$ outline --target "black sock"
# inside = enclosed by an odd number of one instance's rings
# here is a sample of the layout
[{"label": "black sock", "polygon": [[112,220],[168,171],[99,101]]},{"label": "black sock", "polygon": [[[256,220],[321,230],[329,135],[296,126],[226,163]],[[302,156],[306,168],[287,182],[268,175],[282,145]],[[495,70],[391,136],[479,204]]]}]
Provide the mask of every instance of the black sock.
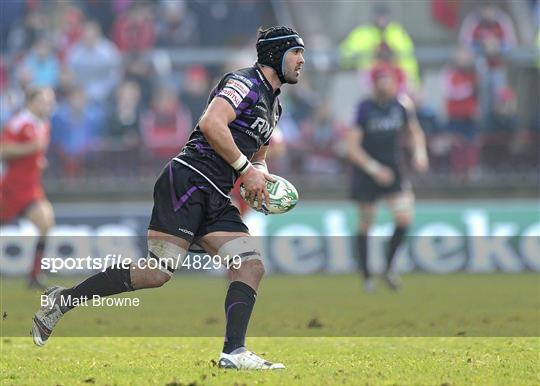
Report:
[{"label": "black sock", "polygon": [[254,306],[256,298],[256,291],[245,283],[239,281],[235,281],[230,284],[225,301],[226,323],[226,331],[223,352],[228,354],[240,347],[245,346],[245,337],[252,310]]},{"label": "black sock", "polygon": [[61,296],[63,300],[61,303],[61,309],[63,313],[75,307],[74,303],[74,299],[83,300],[91,300],[94,295],[98,295],[102,297],[112,295],[129,291],[133,291],[130,274],[131,267],[121,267],[113,265],[107,268],[104,272],[100,272],[90,277],[72,288],[66,289],[61,292]]},{"label": "black sock", "polygon": [[396,254],[396,251],[403,241],[408,228],[406,227],[396,226],[393,234],[389,242],[386,257],[387,266],[386,267],[386,272],[390,272],[392,268],[392,264]]},{"label": "black sock", "polygon": [[359,233],[357,236],[357,255],[359,267],[364,278],[365,279],[369,279],[371,275],[369,271],[368,264],[368,238],[367,234],[363,233]]}]

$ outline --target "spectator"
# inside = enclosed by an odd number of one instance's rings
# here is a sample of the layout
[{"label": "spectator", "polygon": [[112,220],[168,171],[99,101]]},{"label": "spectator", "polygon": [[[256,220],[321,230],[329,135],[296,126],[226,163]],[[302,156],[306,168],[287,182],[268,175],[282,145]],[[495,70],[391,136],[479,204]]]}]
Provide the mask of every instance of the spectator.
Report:
[{"label": "spectator", "polygon": [[37,37],[48,34],[47,23],[45,15],[37,9],[34,9],[27,12],[24,20],[24,24],[14,24],[14,28],[12,28],[9,34],[8,47],[8,52],[15,57],[19,56],[29,49],[32,45]]},{"label": "spectator", "polygon": [[165,1],[161,2],[159,11],[160,15],[158,19],[156,30],[157,38],[157,46],[162,47],[197,46],[199,42],[199,37],[198,24],[194,14],[189,11],[184,1]]},{"label": "spectator", "polygon": [[8,47],[8,42],[10,38],[10,33],[13,27],[19,24],[24,17],[25,9],[25,3],[21,1],[2,1],[0,4],[0,52],[5,53]]},{"label": "spectator", "polygon": [[341,168],[337,157],[338,147],[341,143],[343,136],[337,129],[332,121],[331,112],[328,101],[323,101],[314,109],[312,118],[308,121],[304,121],[301,128],[302,132],[302,142],[306,146],[304,150],[303,169],[309,173],[329,173],[334,174],[338,173]]},{"label": "spectator", "polygon": [[197,119],[202,116],[203,111],[206,109],[207,100],[210,84],[210,79],[208,71],[203,66],[193,66],[185,71],[181,99],[193,118]]},{"label": "spectator", "polygon": [[144,115],[142,122],[142,136],[144,145],[150,150],[153,155],[163,158],[168,158],[176,154],[185,143],[192,128],[191,116],[185,110],[181,104],[174,90],[164,87],[160,87],[155,93],[151,107]]},{"label": "spectator", "polygon": [[487,129],[487,132],[498,133],[505,133],[510,134],[515,132],[519,126],[517,111],[517,99],[514,90],[510,87],[505,87],[500,89],[496,96],[494,108],[491,117],[490,124]]},{"label": "spectator", "polygon": [[68,54],[67,59],[67,64],[69,68],[74,74],[78,83],[82,85],[90,101],[103,104],[110,95],[112,90],[118,85],[121,75],[121,58],[117,49],[112,42],[103,37],[99,25],[91,21],[85,23],[84,27],[83,38]]},{"label": "spectator", "polygon": [[450,159],[452,170],[458,175],[466,178],[470,177],[477,163],[478,153],[477,137],[478,133],[478,82],[472,53],[465,47],[461,47],[456,52],[453,64],[443,69],[442,76],[442,88],[445,98],[448,121],[447,127],[452,136],[453,146]]},{"label": "spectator", "polygon": [[154,46],[155,38],[155,30],[152,10],[148,4],[134,4],[127,12],[119,17],[115,22],[113,28],[113,40],[122,53],[139,53],[144,52],[150,49]]},{"label": "spectator", "polygon": [[507,79],[505,57],[516,44],[515,33],[511,17],[491,3],[485,3],[478,11],[474,11],[465,18],[460,33],[460,42],[477,54],[479,72],[481,76],[480,83],[482,117],[485,122],[492,108],[496,94],[507,85]]},{"label": "spectator", "polygon": [[101,31],[103,31],[106,36],[110,36],[112,25],[117,17],[128,10],[133,1],[129,0],[81,0],[80,2],[85,14],[91,20],[96,20],[100,27]]},{"label": "spectator", "polygon": [[5,60],[4,56],[0,55],[0,92],[2,92],[7,88],[8,84],[8,69]]},{"label": "spectator", "polygon": [[200,28],[199,32],[200,38],[199,44],[203,46],[217,46],[217,47],[225,45],[228,35],[229,34],[224,33],[232,24],[230,17],[232,2],[229,0],[216,0],[212,1],[202,0],[190,0],[189,7],[193,12],[195,20],[204,20],[205,22],[204,28]]},{"label": "spectator", "polygon": [[18,112],[24,106],[25,100],[24,91],[20,88],[14,87],[10,87],[3,90],[0,94],[0,128],[2,128],[14,114]]},{"label": "spectator", "polygon": [[133,149],[139,143],[140,107],[141,94],[140,89],[137,83],[132,81],[124,81],[118,88],[115,95],[115,102],[113,108],[109,113],[107,121],[107,128],[106,135],[111,146],[115,149]]},{"label": "spectator", "polygon": [[[462,43],[479,54],[483,54],[492,55],[505,53],[516,45],[516,39],[515,32],[512,21],[509,15],[491,3],[485,3],[478,11],[474,11],[465,17],[460,32],[460,39]],[[495,41],[495,51],[489,46]],[[497,57],[492,57],[491,60],[496,61]]]},{"label": "spectator", "polygon": [[85,19],[84,15],[79,8],[73,5],[68,1],[62,1],[57,3],[57,8],[55,14],[55,20],[54,24],[56,28],[54,31],[54,38],[60,61],[64,63],[67,54],[76,43],[78,43],[82,36],[83,32],[83,24]]},{"label": "spectator", "polygon": [[396,57],[396,63],[405,73],[409,81],[410,85],[417,87],[419,84],[419,79],[418,64],[414,55],[414,45],[412,40],[406,30],[397,22],[391,20],[388,8],[384,5],[376,5],[373,10],[372,19],[372,23],[367,25],[361,25],[354,29],[340,45],[343,66],[347,68],[352,67],[356,67],[363,71],[367,71],[373,67],[376,56],[382,46],[385,45]]},{"label": "spectator", "polygon": [[520,127],[517,111],[517,101],[515,93],[513,89],[509,87],[504,87],[499,90],[496,95],[493,110],[489,117],[488,123],[483,134],[483,144],[485,151],[483,155],[483,159],[487,165],[496,169],[504,168],[511,169],[511,165],[507,164],[511,154],[511,148]]},{"label": "spectator", "polygon": [[89,102],[82,87],[74,87],[69,93],[65,102],[61,103],[52,118],[52,135],[51,144],[53,149],[60,158],[63,170],[68,176],[73,176],[77,174],[81,171],[81,164],[88,152],[94,148],[100,142],[102,133],[104,118],[103,111],[97,106]]},{"label": "spectator", "polygon": [[224,44],[231,45],[240,47],[249,43],[252,38],[252,31],[256,31],[261,26],[274,24],[272,18],[272,10],[269,2],[257,0],[236,0],[232,5],[232,10],[229,12],[230,18],[228,18],[227,38]]},{"label": "spectator", "polygon": [[150,57],[141,53],[135,53],[130,55],[126,55],[124,60],[125,66],[124,70],[125,72],[125,80],[130,80],[137,83],[141,92],[141,105],[147,106],[150,104],[152,96],[153,78],[154,75],[153,70],[152,62]]},{"label": "spectator", "polygon": [[33,86],[48,87],[56,88],[58,84],[59,72],[59,63],[57,58],[51,47],[50,40],[47,36],[42,36],[35,41],[32,48],[23,61],[23,66],[31,75],[32,79],[31,83]]}]

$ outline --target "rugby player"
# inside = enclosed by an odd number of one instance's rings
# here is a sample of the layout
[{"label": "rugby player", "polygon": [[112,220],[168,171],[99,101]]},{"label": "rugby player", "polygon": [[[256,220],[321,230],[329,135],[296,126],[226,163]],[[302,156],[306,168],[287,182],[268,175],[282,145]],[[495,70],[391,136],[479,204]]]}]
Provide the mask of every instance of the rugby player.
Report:
[{"label": "rugby player", "polygon": [[353,166],[351,193],[353,199],[358,202],[360,219],[357,240],[359,265],[364,279],[364,288],[367,293],[375,289],[373,280],[368,267],[368,233],[375,217],[378,200],[385,200],[392,212],[395,225],[395,229],[386,249],[386,267],[382,276],[390,288],[396,291],[399,287],[399,279],[392,269],[392,265],[397,249],[403,241],[413,216],[414,195],[409,182],[402,173],[400,151],[400,132],[405,131],[408,135],[412,149],[412,164],[414,170],[421,173],[426,172],[429,167],[424,134],[417,120],[413,103],[405,94],[397,95],[397,81],[391,68],[383,65],[375,68],[371,74],[374,87],[372,97],[359,103],[352,130],[348,131],[347,145],[348,157]]},{"label": "rugby player", "polygon": [[[237,209],[231,202],[228,195],[238,177],[242,175],[248,199],[257,201],[260,209],[264,198],[268,202],[267,181],[273,181],[266,167],[265,159],[272,133],[281,114],[281,108],[278,98],[282,84],[297,84],[303,62],[304,43],[296,31],[283,25],[259,30],[256,45],[258,59],[254,66],[226,74],[212,91],[206,109],[182,151],[165,166],[154,187],[154,205],[148,232],[148,258],[167,262],[171,257],[184,256],[192,243],[196,242],[211,255],[217,254],[224,259],[240,256],[242,261],[241,267],[230,272],[231,281],[225,300],[226,331],[223,348],[218,363],[220,368],[247,369],[282,369],[284,364],[269,362],[245,348],[245,336],[264,269],[260,254]],[[167,263],[159,269],[142,269],[135,264],[127,269],[112,266],[69,289],[54,287],[45,292],[56,304],[51,307],[44,307],[37,312],[33,321],[33,336],[35,344],[44,345],[57,322],[72,306],[59,307],[57,299],[88,299],[95,295],[106,296],[144,288],[160,287],[171,278],[174,268]]]},{"label": "rugby player", "polygon": [[0,223],[4,224],[12,222],[19,218],[25,217],[36,226],[38,233],[38,238],[35,249],[32,268],[29,273],[29,287],[36,287],[44,289],[43,276],[41,272],[41,262],[46,243],[46,238],[49,231],[54,224],[54,215],[52,206],[46,197],[41,182],[42,171],[46,165],[45,154],[49,144],[50,124],[49,120],[55,105],[55,95],[53,90],[49,88],[29,88],[26,94],[26,107],[10,119],[0,135],[0,158],[2,166],[0,173]]}]

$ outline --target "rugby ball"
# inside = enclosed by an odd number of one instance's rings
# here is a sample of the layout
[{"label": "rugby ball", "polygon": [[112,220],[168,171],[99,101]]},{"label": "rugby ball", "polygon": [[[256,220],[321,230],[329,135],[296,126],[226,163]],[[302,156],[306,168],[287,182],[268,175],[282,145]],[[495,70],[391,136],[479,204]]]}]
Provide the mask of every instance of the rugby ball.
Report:
[{"label": "rugby ball", "polygon": [[275,175],[271,175],[277,181],[275,182],[267,181],[267,189],[269,193],[270,202],[268,206],[265,202],[263,202],[261,211],[257,207],[258,203],[255,198],[253,205],[248,201],[246,199],[246,191],[243,183],[240,186],[240,194],[242,198],[249,206],[258,211],[267,214],[279,214],[287,212],[294,208],[298,201],[298,193],[294,185],[282,177]]}]

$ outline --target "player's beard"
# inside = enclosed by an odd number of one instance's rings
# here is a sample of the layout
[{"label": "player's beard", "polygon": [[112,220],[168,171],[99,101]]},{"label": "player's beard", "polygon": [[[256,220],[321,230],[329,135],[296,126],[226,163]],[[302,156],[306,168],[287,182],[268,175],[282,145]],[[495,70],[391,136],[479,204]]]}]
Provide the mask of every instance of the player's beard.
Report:
[{"label": "player's beard", "polygon": [[298,83],[298,78],[295,73],[296,71],[294,68],[293,70],[289,70],[285,72],[284,77],[287,83],[291,84],[295,84]]}]

